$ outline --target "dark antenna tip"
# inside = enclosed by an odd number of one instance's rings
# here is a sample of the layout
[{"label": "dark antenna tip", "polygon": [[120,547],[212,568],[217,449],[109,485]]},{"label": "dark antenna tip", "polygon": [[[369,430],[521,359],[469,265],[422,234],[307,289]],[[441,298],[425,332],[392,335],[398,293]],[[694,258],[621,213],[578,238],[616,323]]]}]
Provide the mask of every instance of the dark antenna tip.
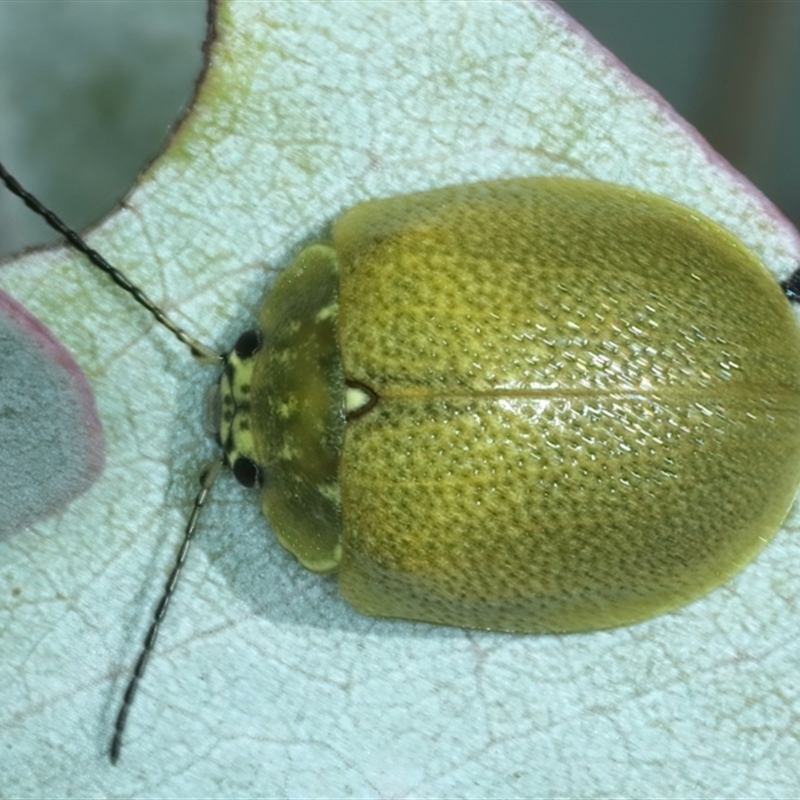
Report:
[{"label": "dark antenna tip", "polygon": [[162,325],[172,332],[175,337],[189,348],[193,356],[202,363],[211,364],[220,364],[224,360],[222,356],[197,340],[177,325],[138,287],[131,283],[125,275],[114,267],[99,253],[93,249],[71,228],[27,190],[8,172],[4,165],[0,162],[0,177],[10,192],[17,196],[35,213],[44,219],[49,226],[64,237],[71,246],[86,257],[92,265],[108,275],[114,283],[130,295]]},{"label": "dark antenna tip", "polygon": [[[110,761],[114,766],[119,760],[127,719],[139,685],[156,642],[160,625],[164,618],[183,566],[196,528],[198,518],[224,462],[222,459],[216,459],[205,466],[200,477],[200,487],[184,532],[183,540],[155,611],[135,664],[114,723],[114,730],[108,753]],[[93,249],[71,228],[27,190],[0,164],[0,177],[10,192],[17,196],[33,211],[45,220],[50,227],[63,236],[73,248],[84,255],[92,265],[104,272],[122,289],[129,294],[161,324],[173,333],[184,344],[188,347],[194,358],[205,364],[220,364],[225,360],[223,356],[215,352],[191,336],[173,322],[141,289],[130,282],[126,276],[106,261],[101,254]]]},{"label": "dark antenna tip", "polygon": [[208,498],[212,488],[224,463],[223,459],[215,459],[204,467],[200,476],[200,488],[196,496],[191,514],[186,526],[183,539],[160,599],[157,605],[127,686],[115,721],[113,734],[108,753],[112,765],[116,764],[119,758],[128,715],[151,653],[154,649],[160,626],[164,618],[190,547],[200,513]]}]

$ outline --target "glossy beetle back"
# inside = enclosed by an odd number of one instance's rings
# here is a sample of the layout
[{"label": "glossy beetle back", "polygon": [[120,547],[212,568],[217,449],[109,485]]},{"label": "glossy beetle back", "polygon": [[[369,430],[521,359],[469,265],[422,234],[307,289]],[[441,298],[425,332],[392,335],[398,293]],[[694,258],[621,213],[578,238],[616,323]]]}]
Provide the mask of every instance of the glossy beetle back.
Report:
[{"label": "glossy beetle back", "polygon": [[736,573],[772,536],[788,511],[800,480],[800,333],[788,303],[773,278],[743,245],[708,219],[663,199],[607,184],[557,179],[524,179],[452,188],[358,206],[334,227],[334,246],[340,263],[340,338],[345,377],[370,387],[379,399],[374,409],[347,424],[341,468],[343,531],[340,589],[347,600],[364,613],[472,627],[534,632],[588,630],[633,622],[688,602]]}]

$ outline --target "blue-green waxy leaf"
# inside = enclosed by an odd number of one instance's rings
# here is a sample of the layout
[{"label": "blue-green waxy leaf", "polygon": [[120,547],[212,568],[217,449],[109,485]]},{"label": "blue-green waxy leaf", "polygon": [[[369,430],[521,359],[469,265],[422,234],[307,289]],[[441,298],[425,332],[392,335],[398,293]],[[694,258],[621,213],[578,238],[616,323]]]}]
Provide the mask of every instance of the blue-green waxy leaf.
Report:
[{"label": "blue-green waxy leaf", "polygon": [[[191,503],[200,466],[215,450],[203,433],[203,393],[216,375],[193,362],[147,315],[62,248],[26,257],[0,270],[0,286],[42,319],[74,354],[95,392],[108,444],[102,479],[58,516],[0,543],[0,727],[4,734],[0,773],[5,794],[31,797],[72,795],[529,797],[534,796],[790,796],[795,792],[800,746],[796,728],[798,642],[795,611],[800,557],[796,515],[757,560],[732,583],[684,610],[623,630],[565,637],[508,636],[362,618],[340,601],[333,581],[307,573],[275,544],[254,498],[223,477],[216,489],[131,715],[121,762],[113,771],[105,758],[114,714]],[[226,349],[252,321],[276,271],[356,201],[475,180],[534,174],[567,175],[623,183],[668,196],[727,226],[781,278],[800,262],[799,236],[764,197],[726,164],[670,108],[549,2],[230,1],[217,5],[216,31],[194,105],[160,158],[144,173],[121,207],[88,235],[91,242],[209,345]]]}]

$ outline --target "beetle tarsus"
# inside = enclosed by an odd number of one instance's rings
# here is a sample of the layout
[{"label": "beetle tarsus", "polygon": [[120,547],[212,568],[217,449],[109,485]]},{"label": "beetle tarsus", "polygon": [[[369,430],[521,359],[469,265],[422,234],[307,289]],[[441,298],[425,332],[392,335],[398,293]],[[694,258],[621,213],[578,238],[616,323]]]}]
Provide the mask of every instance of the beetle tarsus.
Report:
[{"label": "beetle tarsus", "polygon": [[795,302],[800,302],[800,267],[798,267],[788,278],[780,282],[781,289],[790,301]]}]

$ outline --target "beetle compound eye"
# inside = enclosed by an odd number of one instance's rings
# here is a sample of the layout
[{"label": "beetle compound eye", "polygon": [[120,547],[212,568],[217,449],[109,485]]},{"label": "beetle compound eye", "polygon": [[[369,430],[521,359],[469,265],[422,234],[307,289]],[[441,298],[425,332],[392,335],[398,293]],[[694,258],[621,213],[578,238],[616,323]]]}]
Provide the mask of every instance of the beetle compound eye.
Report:
[{"label": "beetle compound eye", "polygon": [[242,485],[248,488],[259,487],[263,486],[263,474],[261,468],[250,458],[239,456],[234,462],[232,466],[232,470],[235,477]]},{"label": "beetle compound eye", "polygon": [[240,359],[245,360],[253,357],[261,348],[263,344],[263,335],[261,331],[257,329],[250,329],[241,335],[234,346],[234,352]]}]

